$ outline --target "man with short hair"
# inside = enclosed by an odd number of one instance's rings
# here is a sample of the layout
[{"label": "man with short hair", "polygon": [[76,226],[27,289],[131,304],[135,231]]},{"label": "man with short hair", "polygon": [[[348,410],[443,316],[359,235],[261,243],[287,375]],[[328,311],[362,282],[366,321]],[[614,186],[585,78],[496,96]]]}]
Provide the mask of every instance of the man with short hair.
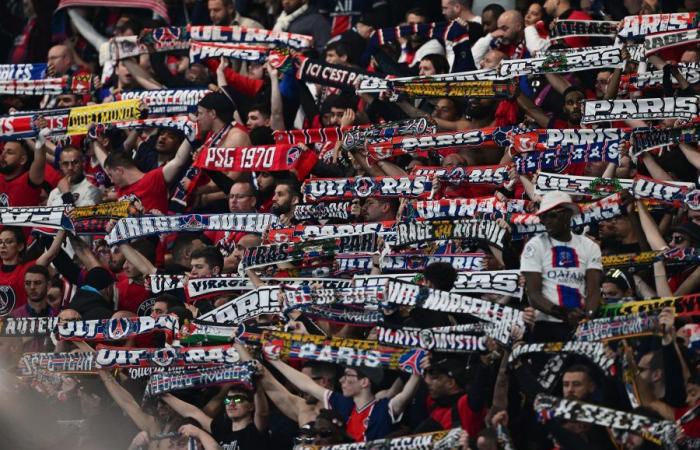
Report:
[{"label": "man with short hair", "polygon": [[282,180],[277,183],[272,201],[271,212],[279,216],[280,220],[283,224],[291,224],[293,217],[293,213],[295,205],[300,203],[302,198],[299,188],[299,183],[295,180],[290,178],[286,180]]},{"label": "man with short hair", "polygon": [[24,287],[26,294],[26,304],[22,307],[13,310],[10,316],[15,318],[26,317],[51,317],[55,316],[59,313],[48,305],[48,293],[50,277],[49,271],[46,267],[38,265],[34,265],[27,268],[24,278]]},{"label": "man with short hair", "polygon": [[578,364],[572,366],[565,370],[562,379],[562,397],[571,400],[589,401],[596,389],[596,385],[588,367],[583,365]]},{"label": "man with short hair", "polygon": [[27,165],[31,158],[32,154],[26,141],[9,141],[4,143],[0,157],[0,207],[17,206],[38,206],[41,193],[41,186],[45,179],[45,173],[46,151],[44,145],[33,149],[33,158],[27,171]]},{"label": "man with short hair", "polygon": [[85,176],[83,167],[84,161],[84,157],[83,152],[74,147],[65,147],[59,157],[59,165],[63,177],[59,182],[56,188],[51,191],[47,200],[47,206],[57,206],[65,204],[77,206],[90,206],[100,203],[102,195],[99,189],[89,182]]},{"label": "man with short hair", "polygon": [[209,12],[209,17],[214,25],[226,26],[231,25],[255,29],[264,29],[264,27],[258,22],[250,18],[240,15],[236,9],[234,0],[208,0],[207,5]]},{"label": "man with short hair", "polygon": [[224,264],[223,257],[217,248],[213,246],[207,246],[192,252],[190,264],[191,264],[190,276],[194,277],[206,277],[217,276],[221,274]]},{"label": "man with short hair", "polygon": [[66,45],[59,44],[50,48],[47,57],[48,73],[54,77],[59,77],[68,74],[74,66],[72,54]]},{"label": "man with short hair", "polygon": [[452,21],[458,19],[471,22],[481,23],[482,21],[481,17],[474,14],[472,11],[473,0],[442,0],[442,13],[448,21]]},{"label": "man with short hair", "polygon": [[250,110],[249,109],[246,125],[250,131],[259,127],[270,127],[271,120],[270,118],[271,114],[269,106],[261,103],[253,106]]},{"label": "man with short hair", "polygon": [[583,318],[592,314],[597,310],[600,303],[600,292],[602,277],[601,251],[599,246],[586,236],[572,234],[571,229],[571,220],[574,214],[580,214],[579,209],[568,194],[556,191],[546,193],[543,197],[537,215],[547,231],[532,238],[525,246],[521,256],[521,271],[525,277],[527,293],[531,305],[537,310],[535,327],[533,333],[533,341],[567,341],[572,330]]},{"label": "man with short hair", "polygon": [[162,128],[144,142],[139,145],[134,156],[135,163],[139,169],[145,173],[162,166],[166,164],[174,158],[185,137],[183,133],[174,129]]},{"label": "man with short hair", "polygon": [[399,205],[399,198],[367,198],[362,207],[362,217],[365,222],[371,222],[369,223],[395,220]]},{"label": "man with short hair", "polygon": [[479,67],[481,61],[489,50],[495,48],[501,51],[510,59],[517,59],[529,57],[524,41],[525,37],[524,33],[525,25],[523,16],[519,11],[513,10],[507,10],[499,16],[496,22],[496,29],[476,41],[472,48],[472,54],[475,64]]}]

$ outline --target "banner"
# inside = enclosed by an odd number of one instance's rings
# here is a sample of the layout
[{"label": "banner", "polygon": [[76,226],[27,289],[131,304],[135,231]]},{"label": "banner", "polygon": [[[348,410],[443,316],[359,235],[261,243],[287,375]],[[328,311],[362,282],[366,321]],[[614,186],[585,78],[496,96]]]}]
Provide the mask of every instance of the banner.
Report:
[{"label": "banner", "polygon": [[67,207],[63,206],[57,206],[55,207],[6,207],[0,208],[0,225],[5,226],[36,227],[41,227],[55,229],[60,229],[73,230],[73,225],[71,221],[65,213]]},{"label": "banner", "polygon": [[429,329],[409,328],[395,329],[379,326],[376,328],[377,334],[377,341],[384,345],[393,345],[407,347],[417,347],[425,350],[454,353],[487,352],[486,340],[487,336],[479,336],[446,332],[439,332]]},{"label": "banner", "polygon": [[222,367],[200,368],[193,370],[183,370],[154,373],[149,380],[144,393],[145,397],[158,396],[167,393],[187,389],[197,389],[209,386],[227,383],[233,383],[237,385],[241,385],[248,390],[252,390],[254,386],[254,377],[257,373],[255,364],[251,361],[247,361]]},{"label": "banner", "polygon": [[89,126],[94,123],[107,124],[117,121],[122,121],[136,119],[140,118],[141,113],[139,109],[139,100],[134,99],[81,107],[71,108],[68,117],[68,125],[66,134],[69,136],[87,134]]},{"label": "banner", "polygon": [[253,171],[288,171],[294,169],[302,153],[301,147],[284,144],[278,145],[228,148],[214,147],[203,148],[193,166],[207,170],[248,172]]},{"label": "banner", "polygon": [[660,14],[634,15],[624,17],[620,24],[618,32],[618,36],[625,40],[633,40],[637,41],[644,40],[646,36],[669,31],[681,30],[697,28],[698,24],[695,12],[680,12],[682,13]]},{"label": "banner", "polygon": [[361,79],[366,78],[375,78],[382,79],[374,74],[356,69],[351,66],[332,65],[320,60],[314,60],[301,56],[297,56],[298,66],[296,74],[296,78],[308,83],[315,83],[324,86],[336,87],[343,90],[354,91],[356,82]]},{"label": "banner", "polygon": [[295,205],[293,212],[295,220],[300,221],[323,219],[334,219],[349,220],[351,216],[352,201],[344,201],[342,202],[324,202],[313,204],[299,204]]},{"label": "banner", "polygon": [[120,219],[106,238],[108,244],[112,245],[150,235],[175,232],[196,232],[204,230],[223,230],[262,234],[271,225],[277,222],[277,216],[270,214],[248,213],[233,213],[229,214],[209,214],[205,215],[195,214],[176,216],[154,216],[132,217]]},{"label": "banner", "polygon": [[280,288],[264,286],[240,296],[198,317],[198,320],[215,324],[238,324],[263,314],[281,314],[281,304],[277,297]]},{"label": "banner", "polygon": [[191,63],[203,63],[208,59],[215,58],[217,59],[222,57],[244,61],[261,62],[267,57],[268,48],[263,46],[252,46],[243,44],[206,43],[202,42],[190,41],[189,59]]},{"label": "banner", "polygon": [[620,48],[608,46],[583,49],[574,49],[568,50],[564,53],[551,54],[530,58],[523,59],[503,60],[498,68],[498,75],[505,78],[509,78],[549,73],[565,73],[604,68],[621,68],[624,63]]},{"label": "banner", "polygon": [[661,331],[657,315],[651,315],[643,312],[622,317],[615,317],[601,318],[583,321],[578,326],[574,335],[575,340],[586,342],[615,340],[654,334]]},{"label": "banner", "polygon": [[660,98],[619,99],[609,100],[587,100],[583,102],[583,116],[581,120],[582,124],[610,121],[639,119],[640,120],[653,120],[680,119],[689,120],[698,115],[698,97],[666,97]]},{"label": "banner", "polygon": [[0,320],[0,337],[29,337],[46,336],[50,335],[58,322],[58,317],[15,318],[9,317],[2,317]]},{"label": "banner", "polygon": [[503,240],[508,230],[502,227],[496,221],[468,220],[435,220],[420,222],[412,221],[397,224],[397,234],[396,245],[401,246],[438,240],[466,239],[484,241],[499,248],[503,248]]},{"label": "banner", "polygon": [[[524,290],[520,284],[520,270],[503,270],[497,271],[458,272],[454,288],[450,291],[456,293],[484,293],[500,295],[504,295],[521,298]],[[355,287],[364,287],[385,286],[388,281],[394,280],[410,282],[416,278],[417,273],[408,273],[404,274],[355,275],[353,279]]]},{"label": "banner", "polygon": [[489,198],[455,199],[448,199],[421,201],[416,201],[413,208],[418,217],[422,219],[465,218],[478,218],[488,220],[494,220],[498,218],[506,218],[509,214],[516,213],[524,213],[530,202],[525,200],[509,199],[504,202],[497,200],[494,196]]},{"label": "banner", "polygon": [[555,20],[550,31],[550,40],[559,40],[568,37],[575,37],[579,36],[586,37],[607,37],[615,39],[618,30],[619,22],[615,21],[576,20]]},{"label": "banner", "polygon": [[602,317],[611,317],[649,312],[669,307],[674,309],[676,317],[688,317],[700,314],[700,294],[691,294],[691,295],[672,297],[666,297],[654,299],[603,305],[599,308],[599,315]]},{"label": "banner", "polygon": [[46,78],[47,72],[47,63],[35,63],[33,64],[0,64],[0,81],[15,81],[38,80]]},{"label": "banner", "polygon": [[192,113],[196,112],[199,101],[206,95],[211,92],[207,89],[160,89],[158,90],[123,91],[114,95],[116,100],[121,100],[138,99],[144,101],[148,108],[148,112],[149,116],[160,115],[171,115],[185,113]]},{"label": "banner", "polygon": [[375,450],[379,449],[394,450],[457,450],[462,448],[459,443],[462,432],[461,428],[454,428],[452,429],[405,436],[394,438],[387,438],[361,442],[331,445],[319,445],[301,444],[295,445],[293,450]]},{"label": "banner", "polygon": [[700,29],[694,28],[696,29],[677,31],[645,36],[644,43],[645,54],[648,56],[663,50],[680,46],[696,45],[700,40]]},{"label": "banner", "polygon": [[396,305],[414,306],[425,309],[458,314],[469,314],[481,320],[491,323],[500,327],[496,335],[500,342],[510,342],[510,335],[511,327],[515,325],[524,329],[523,315],[522,311],[506,306],[484,300],[430,288],[410,283],[390,280],[387,284],[384,296],[384,302]]},{"label": "banner", "polygon": [[364,234],[355,234],[296,243],[284,243],[258,246],[247,249],[239,265],[239,270],[260,267],[302,259],[326,256],[332,256],[338,253],[361,252],[374,253],[377,249],[377,235],[369,232]]},{"label": "banner", "polygon": [[432,189],[432,182],[426,177],[401,177],[383,176],[381,177],[353,177],[345,179],[339,178],[312,178],[305,181],[302,186],[302,192],[305,202],[310,202],[348,198],[387,197],[400,197],[411,198],[428,197]]},{"label": "banner", "polygon": [[533,405],[539,420],[543,422],[554,419],[583,422],[602,427],[626,430],[636,433],[646,431],[670,444],[674,443],[677,430],[674,422],[666,420],[658,420],[632,413],[574,400],[559,398],[543,394],[538,394]]},{"label": "banner", "polygon": [[406,348],[400,349],[382,346],[376,341],[309,335],[295,334],[283,332],[264,332],[263,337],[263,353],[269,357],[321,361],[348,366],[382,368],[420,374],[420,362],[427,354],[424,350]]},{"label": "banner", "polygon": [[395,226],[395,220],[372,223],[366,222],[331,225],[298,225],[287,228],[274,228],[269,230],[266,241],[270,243],[295,242],[307,241],[313,239],[332,237],[336,237],[345,235],[373,233],[387,241],[394,242],[396,233]]},{"label": "banner", "polygon": [[172,341],[172,336],[178,329],[178,319],[174,316],[162,315],[157,318],[147,317],[118,318],[98,320],[65,321],[58,324],[57,335],[60,340],[78,341],[118,341],[141,335],[150,334],[154,332],[163,332],[168,342]]}]

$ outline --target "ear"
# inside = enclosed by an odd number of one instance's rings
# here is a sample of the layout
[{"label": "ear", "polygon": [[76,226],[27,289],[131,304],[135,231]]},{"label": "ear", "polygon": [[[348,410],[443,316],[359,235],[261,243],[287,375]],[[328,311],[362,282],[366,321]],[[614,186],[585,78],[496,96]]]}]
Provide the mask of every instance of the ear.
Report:
[{"label": "ear", "polygon": [[217,276],[220,275],[221,268],[217,266],[216,266],[212,268],[212,273]]}]

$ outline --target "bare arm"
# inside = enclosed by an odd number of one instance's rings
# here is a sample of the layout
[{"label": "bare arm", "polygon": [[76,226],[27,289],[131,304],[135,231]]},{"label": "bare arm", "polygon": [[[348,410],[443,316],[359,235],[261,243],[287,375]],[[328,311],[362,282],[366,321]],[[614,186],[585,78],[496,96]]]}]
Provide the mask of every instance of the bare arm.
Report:
[{"label": "bare arm", "polygon": [[547,300],[542,293],[542,274],[539,272],[522,272],[526,280],[526,290],[530,305],[536,309],[549,315],[557,316],[557,312],[553,311],[554,304]]},{"label": "bare arm", "polygon": [[679,144],[679,145],[682,152],[686,158],[692,165],[698,169],[700,169],[700,152],[697,151],[697,146],[684,143]]},{"label": "bare arm", "polygon": [[157,268],[143,255],[135,249],[128,243],[119,244],[119,248],[126,260],[136,268],[144,275],[148,275],[157,273]]},{"label": "bare arm", "polygon": [[152,435],[158,434],[161,430],[154,417],[145,413],[128,391],[118,384],[112,375],[107,370],[100,370],[99,374],[107,390],[113,399],[120,407],[131,419],[134,423],[140,429]]},{"label": "bare arm", "polygon": [[328,392],[330,391],[314,382],[311,378],[299,371],[298,371],[287,364],[279,360],[269,360],[270,364],[274,367],[294,385],[300,390],[316,398],[320,401],[324,402]]},{"label": "bare arm", "polygon": [[399,417],[404,411],[410,401],[415,395],[421,382],[421,378],[417,373],[413,373],[404,387],[402,391],[390,400],[389,405],[393,417]]},{"label": "bare arm", "polygon": [[673,181],[673,179],[669,173],[660,165],[653,156],[647,153],[642,153],[639,155],[639,159],[642,160],[652,177],[658,180],[665,181]]},{"label": "bare arm", "polygon": [[269,409],[269,405],[266,396],[266,394],[263,389],[259,389],[255,391],[254,400],[255,407],[254,420],[254,424],[258,431],[263,432],[268,429]]},{"label": "bare arm", "polygon": [[655,284],[657,295],[661,297],[667,297],[672,295],[672,293],[668,281],[665,266],[663,261],[658,261],[653,263],[654,277]]},{"label": "bare arm", "polygon": [[518,105],[524,110],[527,115],[533,118],[538,125],[542,128],[548,128],[550,120],[549,116],[546,115],[543,110],[536,105],[534,103],[530,98],[521,93],[517,98]]},{"label": "bare arm", "polygon": [[601,287],[603,275],[602,271],[597,269],[587,269],[585,274],[586,282],[586,310],[596,312],[601,302]]},{"label": "bare arm", "polygon": [[668,248],[666,243],[662,236],[656,223],[651,216],[646,207],[641,201],[636,201],[641,226],[648,242],[651,248],[651,250],[658,251]]},{"label": "bare arm", "polygon": [[693,270],[693,271],[689,277],[685,279],[682,283],[676,290],[673,294],[675,296],[680,296],[698,292],[700,284],[700,265]]},{"label": "bare arm", "polygon": [[44,266],[48,266],[59,253],[64,240],[66,235],[66,230],[59,230],[54,238],[51,245],[35,262],[37,265]]},{"label": "bare arm", "polygon": [[160,398],[166,403],[176,412],[183,417],[195,419],[202,427],[206,432],[211,433],[211,424],[213,419],[205,414],[202,410],[190,404],[185,402],[170,394],[165,394]]},{"label": "bare arm", "polygon": [[271,83],[270,85],[271,89],[271,96],[270,125],[273,130],[285,130],[283,111],[283,102],[279,87],[278,70],[269,64],[266,64]]},{"label": "bare arm", "polygon": [[563,94],[570,86],[571,88],[571,83],[562,76],[563,75],[551,73],[546,73],[545,76],[550,85],[560,94]]},{"label": "bare arm", "polygon": [[46,163],[46,148],[44,139],[38,138],[34,148],[34,160],[33,160],[29,170],[29,180],[33,185],[38,186],[44,182],[44,171]]},{"label": "bare arm", "polygon": [[143,88],[148,90],[155,89],[163,89],[164,86],[151,77],[140,65],[133,61],[129,59],[123,59],[121,61],[135,79]]},{"label": "bare arm", "polygon": [[170,185],[174,182],[177,175],[190,159],[190,154],[192,150],[192,144],[186,139],[184,139],[177,151],[175,157],[163,166],[163,174],[166,184]]},{"label": "bare arm", "polygon": [[69,235],[69,239],[74,250],[79,259],[84,265],[86,270],[101,266],[99,261],[92,251],[86,242],[74,235]]},{"label": "bare arm", "polygon": [[104,148],[96,141],[93,141],[92,146],[93,144],[94,153],[97,160],[102,168],[104,168],[104,162],[107,158],[108,154]]}]

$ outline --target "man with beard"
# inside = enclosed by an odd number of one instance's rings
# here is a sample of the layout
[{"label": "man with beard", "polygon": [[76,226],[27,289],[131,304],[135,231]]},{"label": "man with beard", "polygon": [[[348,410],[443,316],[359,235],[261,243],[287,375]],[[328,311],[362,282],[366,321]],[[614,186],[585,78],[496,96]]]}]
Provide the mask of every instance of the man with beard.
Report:
[{"label": "man with beard", "polygon": [[299,185],[296,179],[288,178],[287,179],[279,181],[275,187],[271,210],[272,213],[279,216],[279,219],[282,224],[289,225],[292,223],[294,206],[299,203],[301,203],[302,197],[299,189]]},{"label": "man with beard", "polygon": [[576,235],[571,232],[571,220],[574,214],[580,214],[579,209],[568,194],[557,192],[548,192],[543,196],[537,215],[547,231],[534,237],[526,244],[521,256],[521,270],[525,278],[528,297],[531,305],[537,310],[533,338],[533,342],[564,341],[569,339],[572,330],[583,318],[592,314],[600,305],[602,273],[601,252],[600,248],[594,241],[582,235]]},{"label": "man with beard", "polygon": [[230,25],[239,26],[247,28],[260,29],[265,29],[258,21],[240,15],[236,9],[234,0],[209,0],[207,4],[209,15],[213,25],[226,26]]},{"label": "man with beard", "polygon": [[26,167],[31,159],[30,149],[25,141],[7,141],[0,155],[0,201],[0,206],[4,207],[13,206],[34,206],[40,203],[41,186],[45,179],[46,148],[42,145],[34,148],[32,161],[27,171]]},{"label": "man with beard", "polygon": [[46,267],[38,265],[33,265],[28,268],[24,277],[24,286],[27,298],[27,302],[24,307],[16,309],[11,313],[11,317],[19,318],[22,317],[49,317],[56,316],[58,312],[49,306],[47,294],[49,286],[50,274]]},{"label": "man with beard", "polygon": [[488,51],[494,48],[500,50],[510,59],[521,59],[529,56],[525,45],[524,30],[525,26],[523,17],[521,13],[515,10],[508,10],[498,17],[496,30],[486,35],[477,41],[472,48],[472,54],[476,65],[478,65]]},{"label": "man with beard", "polygon": [[162,166],[172,160],[181,144],[184,139],[184,135],[179,131],[172,129],[164,128],[159,130],[156,134],[138,146],[134,158],[137,168],[143,172],[147,172]]},{"label": "man with beard", "polygon": [[89,206],[97,204],[101,202],[101,194],[100,190],[88,181],[84,174],[83,168],[84,158],[83,152],[74,147],[65,147],[61,153],[59,159],[59,164],[63,178],[59,181],[58,186],[50,192],[47,202],[47,206],[58,206],[64,204],[70,204],[76,206]]}]

